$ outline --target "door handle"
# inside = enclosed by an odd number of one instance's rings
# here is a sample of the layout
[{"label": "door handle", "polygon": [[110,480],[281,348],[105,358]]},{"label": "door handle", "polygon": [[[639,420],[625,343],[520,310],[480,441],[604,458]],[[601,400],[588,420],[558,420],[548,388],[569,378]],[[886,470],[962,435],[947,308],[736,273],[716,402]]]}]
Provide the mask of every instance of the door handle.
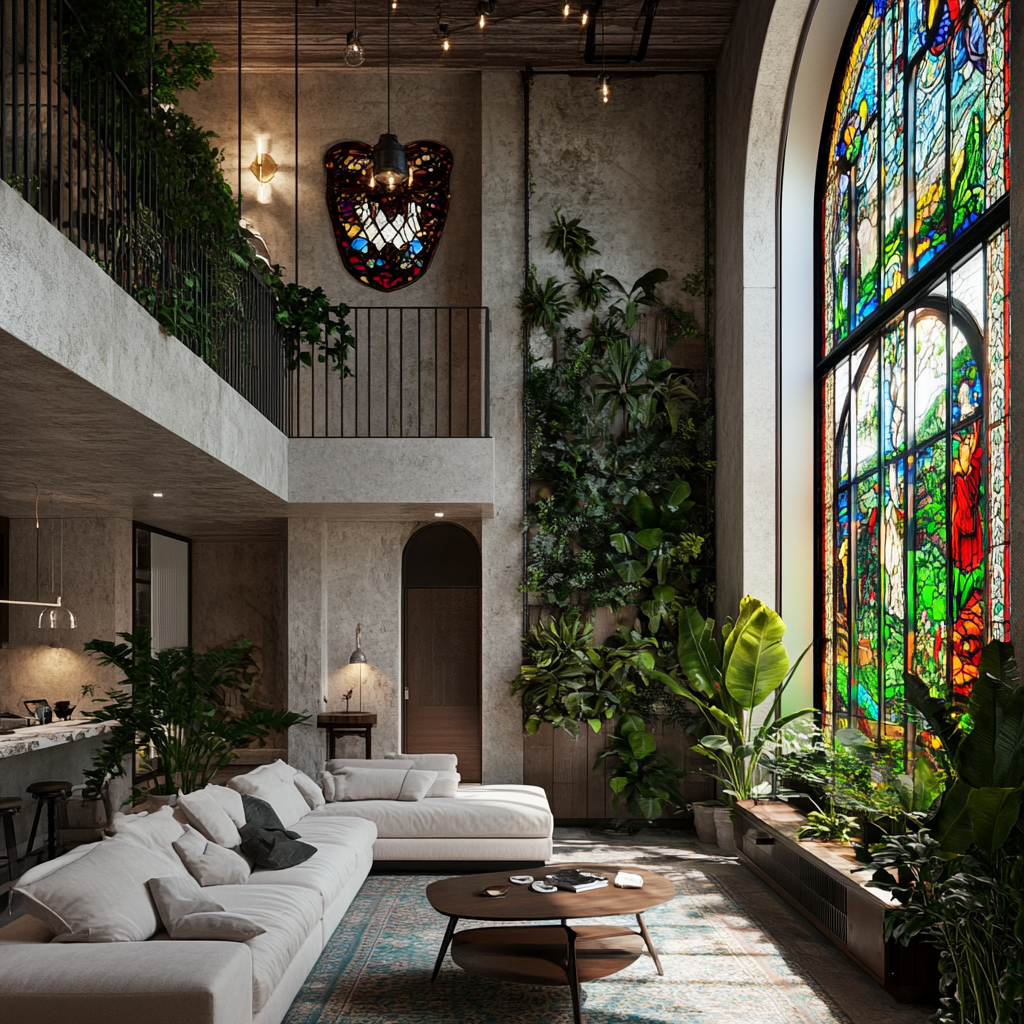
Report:
[{"label": "door handle", "polygon": [[404,692],[405,694],[404,700],[409,700],[409,687],[406,687]]}]

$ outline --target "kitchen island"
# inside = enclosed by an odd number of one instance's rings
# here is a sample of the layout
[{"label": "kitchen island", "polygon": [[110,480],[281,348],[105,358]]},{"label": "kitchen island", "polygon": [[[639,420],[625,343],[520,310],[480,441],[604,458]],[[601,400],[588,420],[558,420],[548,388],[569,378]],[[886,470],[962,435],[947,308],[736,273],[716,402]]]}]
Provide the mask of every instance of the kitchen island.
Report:
[{"label": "kitchen island", "polygon": [[12,734],[0,735],[0,758],[12,757],[66,744],[94,738],[110,732],[115,724],[113,721],[96,722],[88,719],[74,719],[67,721],[54,722],[45,725],[29,726],[17,729]]}]

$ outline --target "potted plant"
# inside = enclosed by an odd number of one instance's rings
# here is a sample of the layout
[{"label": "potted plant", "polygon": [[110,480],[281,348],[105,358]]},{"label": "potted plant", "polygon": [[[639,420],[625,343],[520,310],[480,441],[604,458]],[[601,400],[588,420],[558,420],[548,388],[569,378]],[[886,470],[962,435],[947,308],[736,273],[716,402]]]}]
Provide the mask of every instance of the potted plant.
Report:
[{"label": "potted plant", "polygon": [[167,648],[153,654],[148,629],[118,635],[124,643],[93,639],[84,648],[98,655],[101,665],[114,665],[125,675],[118,689],[109,690],[86,716],[99,721],[116,720],[116,725],[94,757],[92,770],[86,773],[86,782],[98,792],[108,779],[123,776],[125,759],[141,744],[153,746],[159,777],[151,792],[158,796],[170,796],[180,789],[191,792],[208,784],[216,772],[235,759],[235,749],[254,740],[263,741],[270,731],[283,731],[309,717],[264,706],[251,706],[241,712],[225,712],[225,697],[234,689],[245,686],[246,655],[252,643],[248,640],[198,655],[190,646]]},{"label": "potted plant", "polygon": [[[792,667],[782,639],[786,627],[778,613],[750,595],[742,600],[736,622],[728,618],[716,638],[713,619],[704,617],[693,607],[682,609],[679,618],[678,661],[694,700],[712,730],[693,749],[713,762],[717,769],[704,772],[720,782],[730,805],[715,810],[718,843],[731,853],[735,850],[731,826],[731,803],[769,794],[769,785],[761,779],[761,763],[788,724],[812,712],[806,709],[781,716],[781,699],[808,648],[803,651]],[[754,713],[771,698],[771,705],[761,717]]]}]

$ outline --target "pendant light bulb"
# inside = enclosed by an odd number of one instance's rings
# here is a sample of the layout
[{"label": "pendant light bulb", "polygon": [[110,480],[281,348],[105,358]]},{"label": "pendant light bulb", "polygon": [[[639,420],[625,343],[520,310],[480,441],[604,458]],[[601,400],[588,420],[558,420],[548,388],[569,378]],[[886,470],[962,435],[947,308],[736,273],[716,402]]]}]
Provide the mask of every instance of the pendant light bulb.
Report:
[{"label": "pendant light bulb", "polygon": [[588,23],[589,19],[589,11],[585,9],[582,13],[581,18],[581,27],[586,27]]},{"label": "pendant light bulb", "polygon": [[391,4],[391,8],[392,10],[396,10],[398,5],[397,0],[392,0]]},{"label": "pendant light bulb", "polygon": [[450,49],[450,42],[447,36],[442,40],[442,49],[447,53]]},{"label": "pendant light bulb", "polygon": [[486,16],[482,11],[479,16],[479,21],[478,23],[481,30],[486,27]]},{"label": "pendant light bulb", "polygon": [[487,22],[487,17],[495,13],[497,5],[496,0],[480,0],[477,6],[478,20],[479,29],[483,30],[486,26]]},{"label": "pendant light bulb", "polygon": [[609,103],[610,93],[610,75],[602,72],[599,76],[598,90],[601,101],[605,104]]},{"label": "pendant light bulb", "polygon": [[354,29],[347,34],[347,46],[345,52],[345,60],[346,64],[352,67],[357,67],[363,64],[365,57],[365,53],[360,41],[358,29]]},{"label": "pendant light bulb", "polygon": [[566,3],[563,8],[562,12],[563,18],[567,18],[570,14],[570,7],[569,3]]}]

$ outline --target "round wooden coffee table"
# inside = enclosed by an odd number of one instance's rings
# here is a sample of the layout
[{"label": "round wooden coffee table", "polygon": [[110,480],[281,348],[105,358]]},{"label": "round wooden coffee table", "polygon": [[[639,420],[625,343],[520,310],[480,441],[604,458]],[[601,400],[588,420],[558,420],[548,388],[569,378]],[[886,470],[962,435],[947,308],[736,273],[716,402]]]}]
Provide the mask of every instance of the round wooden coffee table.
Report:
[{"label": "round wooden coffee table", "polygon": [[[621,869],[642,875],[645,885],[640,889],[620,889],[611,884],[619,867],[600,864],[554,864],[538,869],[459,876],[429,883],[425,892],[433,908],[450,918],[431,978],[435,981],[450,945],[453,961],[469,973],[502,980],[534,984],[569,985],[572,997],[575,1023],[581,1024],[579,984],[612,975],[633,963],[647,947],[659,975],[664,973],[657,953],[641,914],[675,897],[674,884],[658,874],[632,866]],[[609,877],[609,886],[584,892],[537,893],[528,886],[509,883],[510,874],[531,874],[539,881],[547,874],[570,868],[599,872]],[[639,932],[626,927],[568,925],[569,920],[635,914]],[[496,922],[560,920],[560,924],[471,928],[455,934],[456,924],[461,919]],[[499,898],[484,896],[481,891],[490,885],[510,885],[507,896]]]}]

